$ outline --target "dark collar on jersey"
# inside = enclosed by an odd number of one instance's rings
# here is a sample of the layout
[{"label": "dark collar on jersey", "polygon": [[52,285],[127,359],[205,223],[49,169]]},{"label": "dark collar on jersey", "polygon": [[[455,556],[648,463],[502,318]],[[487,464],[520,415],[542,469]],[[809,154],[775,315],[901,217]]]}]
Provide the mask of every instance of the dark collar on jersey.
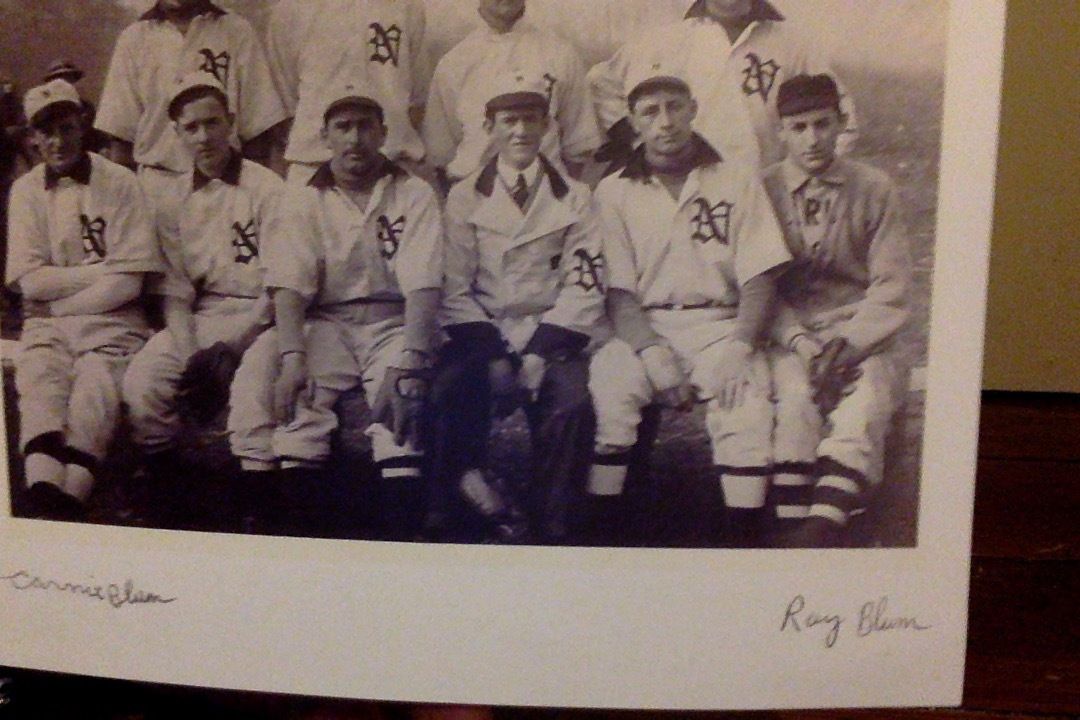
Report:
[{"label": "dark collar on jersey", "polygon": [[[319,190],[326,190],[337,186],[329,161],[321,165],[309,181],[308,185]],[[377,170],[373,171],[369,180],[370,186],[372,186],[385,176],[402,177],[409,175],[406,171],[384,156],[380,156],[382,161]]]},{"label": "dark collar on jersey", "polygon": [[[209,0],[201,0],[198,2],[194,3],[193,7],[188,11],[191,18],[205,14],[211,14],[216,17],[225,15],[226,11],[219,7]],[[168,14],[161,8],[160,2],[156,2],[153,6],[141,16],[140,20],[157,21],[164,21],[168,19]]]},{"label": "dark collar on jersey", "polygon": [[[784,16],[767,0],[752,0],[751,8],[748,15],[748,21],[784,21]],[[707,9],[706,0],[696,0],[684,16],[686,19],[695,18],[713,19]]]},{"label": "dark collar on jersey", "polygon": [[[654,174],[646,159],[645,144],[640,144],[630,155],[625,165],[621,168],[620,177],[638,181],[650,178]],[[694,149],[688,164],[690,170],[722,162],[722,156],[706,140],[695,132],[690,139]]]},{"label": "dark collar on jersey", "polygon": [[[565,180],[556,168],[541,154],[537,157],[540,164],[541,171],[547,175],[551,186],[552,192],[556,199],[561,200],[569,193],[569,187]],[[475,190],[486,197],[492,197],[498,172],[498,158],[496,154],[487,164],[480,173],[475,183]]]},{"label": "dark collar on jersey", "polygon": [[[222,174],[218,179],[227,184],[234,186],[239,185],[242,168],[242,158],[240,154],[233,149]],[[193,171],[192,190],[197,191],[209,184],[214,178],[207,177],[196,166]]]},{"label": "dark collar on jersey", "polygon": [[85,152],[82,155],[70,169],[63,173],[57,173],[46,165],[44,172],[44,184],[46,190],[50,190],[56,187],[61,178],[67,177],[82,185],[89,185],[92,167],[91,160],[89,154]]}]

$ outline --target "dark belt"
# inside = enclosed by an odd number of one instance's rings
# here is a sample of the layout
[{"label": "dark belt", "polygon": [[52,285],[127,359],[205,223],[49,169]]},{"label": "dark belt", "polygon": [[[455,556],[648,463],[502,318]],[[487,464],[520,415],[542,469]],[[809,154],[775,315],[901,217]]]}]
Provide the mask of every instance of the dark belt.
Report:
[{"label": "dark belt", "polygon": [[734,310],[735,306],[723,304],[716,301],[708,301],[701,303],[687,303],[689,304],[674,303],[652,304],[643,306],[643,310],[647,311],[658,310],[685,310],[708,309],[718,309],[725,308]]},{"label": "dark belt", "polygon": [[368,325],[399,317],[403,317],[404,313],[405,302],[404,298],[358,298],[336,303],[320,305],[315,308],[316,314],[324,314],[335,319],[363,325]]}]

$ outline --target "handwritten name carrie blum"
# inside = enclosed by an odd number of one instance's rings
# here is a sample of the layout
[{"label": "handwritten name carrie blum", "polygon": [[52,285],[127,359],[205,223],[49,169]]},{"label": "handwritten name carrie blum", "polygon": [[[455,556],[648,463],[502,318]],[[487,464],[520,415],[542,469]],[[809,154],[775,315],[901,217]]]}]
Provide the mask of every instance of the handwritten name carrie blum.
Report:
[{"label": "handwritten name carrie blum", "polygon": [[177,597],[166,597],[153,592],[137,589],[133,581],[129,579],[122,584],[113,583],[102,585],[92,582],[80,583],[52,579],[34,575],[24,569],[11,574],[0,575],[0,581],[17,591],[43,591],[64,594],[107,603],[112,608],[119,609],[129,605],[168,604],[175,602]]},{"label": "handwritten name carrie blum", "polygon": [[[787,605],[780,627],[780,633],[822,633],[825,646],[830,649],[835,646],[841,635],[842,628],[849,626],[849,617],[829,610],[824,611],[809,608],[805,597],[801,594],[795,596]],[[877,600],[864,602],[855,615],[855,635],[859,638],[865,638],[876,634],[899,631],[911,631],[918,632],[932,629],[931,625],[922,623],[914,615],[889,615],[889,596],[883,596]]]}]

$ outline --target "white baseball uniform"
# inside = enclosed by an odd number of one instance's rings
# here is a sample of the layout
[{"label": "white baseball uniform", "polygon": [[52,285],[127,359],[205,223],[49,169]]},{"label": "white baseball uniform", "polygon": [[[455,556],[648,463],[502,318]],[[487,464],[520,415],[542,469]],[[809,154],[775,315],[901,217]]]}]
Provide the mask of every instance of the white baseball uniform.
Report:
[{"label": "white baseball uniform", "polygon": [[[86,154],[69,176],[56,178],[42,163],[14,183],[10,198],[6,281],[14,290],[29,273],[42,268],[102,264],[107,273],[155,274],[163,269],[154,236],[152,217],[134,174],[98,155]],[[61,433],[67,446],[99,462],[105,456],[120,419],[120,379],[130,359],[145,341],[149,331],[141,309],[135,302],[103,314],[26,318],[21,337],[21,348],[16,360],[16,386],[19,396],[21,447],[47,433]]]},{"label": "white baseball uniform", "polygon": [[[763,355],[754,353],[745,401],[738,407],[726,410],[714,397],[718,358],[725,343],[733,340],[741,286],[751,279],[790,260],[769,202],[752,167],[724,161],[697,136],[697,159],[677,201],[649,171],[642,146],[635,151],[625,169],[602,180],[595,195],[603,226],[605,256],[609,287],[632,293],[641,303],[652,329],[668,343],[707,405],[707,424],[716,465],[766,477],[772,458],[771,435],[773,419],[767,366]],[[590,370],[590,387],[597,413],[597,451],[611,454],[631,447],[636,441],[642,408],[653,401],[654,392],[641,360],[628,343],[616,338],[596,352]]]},{"label": "white baseball uniform", "polygon": [[[809,463],[825,458],[832,461],[825,477],[818,482],[829,486],[824,500],[816,498],[810,512],[842,522],[864,488],[881,482],[885,437],[906,381],[906,373],[892,349],[893,340],[908,320],[912,265],[907,242],[897,216],[898,192],[886,174],[864,163],[838,158],[825,174],[813,179],[788,159],[765,170],[765,186],[785,228],[786,238],[795,259],[792,270],[779,285],[785,305],[774,332],[780,347],[773,356],[777,409],[776,462]],[[823,419],[813,402],[806,367],[788,350],[799,333],[810,333],[823,342],[838,337],[871,353],[860,365],[861,376],[828,417]]]},{"label": "white baseball uniform", "polygon": [[[184,175],[173,189],[180,199],[174,210],[158,214],[159,235],[166,264],[166,273],[148,289],[152,293],[172,297],[189,304],[194,311],[194,329],[199,348],[236,337],[252,320],[250,313],[263,291],[260,241],[284,184],[274,172],[234,154],[221,179],[208,179],[196,169]],[[155,335],[133,360],[124,378],[124,399],[129,408],[134,441],[147,452],[161,451],[171,445],[181,424],[174,404],[177,385],[188,359],[178,354],[172,334],[167,328]]]},{"label": "white baseball uniform", "polygon": [[509,32],[499,33],[484,25],[474,30],[439,61],[432,79],[422,129],[429,165],[446,168],[449,177],[460,179],[484,165],[495,154],[484,126],[486,103],[501,74],[512,68],[544,80],[550,104],[549,113],[552,121],[541,145],[541,153],[561,167],[562,161],[584,162],[599,145],[601,140],[585,78],[585,71],[576,51],[569,43],[550,32],[536,28],[525,20],[519,20]]},{"label": "white baseball uniform", "polygon": [[205,72],[225,88],[230,108],[236,115],[234,143],[250,140],[288,118],[271,76],[264,51],[254,28],[240,15],[224,11],[207,1],[205,11],[193,18],[185,34],[167,20],[156,5],[120,34],[113,53],[95,121],[95,128],[134,145],[134,157],[140,168],[140,179],[153,205],[168,197],[173,177],[188,172],[192,166],[190,156],[182,149],[166,112],[177,82],[192,72]]},{"label": "white baseball uniform", "polygon": [[280,0],[271,14],[267,43],[271,69],[293,123],[285,156],[290,163],[289,183],[303,184],[330,155],[319,137],[325,108],[336,98],[327,96],[350,84],[361,94],[376,100],[384,110],[388,136],[382,148],[387,157],[420,160],[424,158],[424,147],[409,118],[410,108],[423,106],[426,94],[426,75],[429,71],[423,48],[425,22],[422,4],[417,0]]},{"label": "white baseball uniform", "polygon": [[[782,82],[798,74],[830,73],[821,53],[790,26],[772,5],[764,0],[754,2],[752,22],[733,43],[724,28],[706,13],[703,0],[693,4],[682,21],[653,29],[623,46],[613,57],[589,70],[588,78],[602,127],[608,128],[627,115],[627,79],[638,65],[662,64],[666,72],[685,79],[699,105],[695,128],[728,162],[747,162],[763,167],[783,159],[785,150],[777,132],[776,96]],[[848,96],[841,103],[850,120],[842,142],[849,143],[856,133],[854,109]]]},{"label": "white baseball uniform", "polygon": [[[387,161],[364,212],[336,185],[328,163],[304,186],[288,186],[262,246],[266,288],[291,288],[310,301],[305,327],[307,364],[315,390],[316,404],[299,404],[292,422],[277,427],[273,419],[272,394],[280,363],[276,330],[265,331],[245,355],[234,381],[229,421],[232,450],[248,470],[269,469],[279,461],[283,466],[320,464],[330,456],[330,436],[339,424],[332,404],[341,393],[360,385],[371,401],[389,365],[398,358],[402,348],[405,296],[418,290],[442,287],[443,229],[438,200],[430,185]],[[385,468],[395,467],[416,473],[420,455],[413,447],[397,445],[389,429],[374,423],[369,429],[375,462]]]}]

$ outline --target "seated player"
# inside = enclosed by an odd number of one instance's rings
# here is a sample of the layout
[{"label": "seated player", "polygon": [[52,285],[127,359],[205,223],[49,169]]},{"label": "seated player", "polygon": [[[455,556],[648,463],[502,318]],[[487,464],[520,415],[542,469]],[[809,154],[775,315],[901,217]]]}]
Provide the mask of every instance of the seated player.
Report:
[{"label": "seated player", "polygon": [[603,250],[608,272],[608,310],[617,336],[596,353],[590,369],[590,387],[597,414],[596,455],[587,488],[607,526],[616,527],[631,450],[638,437],[643,408],[656,402],[682,411],[704,401],[714,463],[727,508],[729,538],[741,544],[756,545],[771,467],[772,408],[767,364],[758,344],[767,326],[775,290],[773,275],[791,259],[753,165],[726,163],[708,143],[691,129],[698,107],[685,81],[665,71],[660,63],[641,62],[632,72],[628,102],[631,121],[643,140],[623,168],[601,181],[595,197],[603,226]]},{"label": "seated player", "polygon": [[143,345],[149,333],[142,311],[136,302],[147,274],[162,271],[155,241],[151,214],[132,172],[84,149],[85,125],[78,91],[64,80],[55,80],[27,92],[24,109],[44,162],[16,181],[10,193],[7,284],[24,296],[24,320],[20,351],[15,360],[15,375],[27,487],[25,513],[39,517],[74,520],[82,518],[101,462],[105,457],[121,417],[120,381],[130,359]]},{"label": "seated player", "polygon": [[485,128],[496,155],[452,188],[447,203],[447,262],[445,274],[444,328],[452,340],[444,350],[433,402],[438,437],[433,462],[438,475],[509,540],[519,540],[522,527],[485,480],[484,471],[493,400],[505,415],[522,405],[529,421],[532,443],[529,513],[539,542],[562,542],[567,539],[569,505],[584,483],[594,419],[587,391],[588,350],[605,328],[600,238],[587,187],[562,175],[539,149],[551,122],[542,77],[514,70],[496,82],[485,105]]},{"label": "seated player", "polygon": [[379,152],[388,134],[381,104],[349,87],[329,95],[334,99],[325,107],[321,137],[332,156],[305,185],[288,186],[261,247],[266,285],[272,297],[276,327],[264,333],[246,353],[234,381],[228,425],[232,449],[256,487],[280,486],[292,516],[284,520],[282,532],[317,532],[332,499],[326,496],[326,478],[320,471],[331,455],[331,436],[339,424],[334,405],[343,392],[362,386],[375,420],[368,429],[383,502],[381,537],[410,540],[418,532],[422,516],[421,454],[417,441],[420,409],[430,387],[429,371],[438,334],[437,317],[443,268],[443,230],[438,199],[429,184],[405,172]]},{"label": "seated player", "polygon": [[184,463],[175,451],[175,442],[182,427],[182,409],[192,419],[206,423],[214,419],[227,402],[231,375],[244,351],[270,323],[270,301],[263,289],[259,254],[260,240],[284,182],[270,170],[242,158],[230,143],[235,119],[222,86],[206,73],[195,73],[178,82],[167,110],[181,145],[193,159],[194,169],[175,182],[169,209],[158,213],[158,232],[167,268],[164,277],[150,288],[152,293],[161,295],[166,328],[153,337],[132,362],[124,379],[124,398],[130,412],[133,440],[142,452],[147,468],[146,481],[152,483],[152,514],[167,525],[185,521],[180,501],[192,491],[184,480]]},{"label": "seated player", "polygon": [[793,546],[825,547],[841,543],[850,514],[866,502],[865,492],[882,481],[884,440],[906,377],[892,349],[895,338],[908,319],[907,297],[911,286],[911,259],[897,216],[898,194],[889,178],[878,169],[837,155],[835,146],[846,125],[835,82],[827,75],[793,77],[780,87],[777,101],[788,158],[766,170],[765,185],[786,233],[788,245],[796,260],[779,285],[784,306],[774,333],[783,351],[774,354],[773,370],[777,396],[776,457],[780,471],[775,479],[779,514],[789,517],[808,516],[786,541]]}]

